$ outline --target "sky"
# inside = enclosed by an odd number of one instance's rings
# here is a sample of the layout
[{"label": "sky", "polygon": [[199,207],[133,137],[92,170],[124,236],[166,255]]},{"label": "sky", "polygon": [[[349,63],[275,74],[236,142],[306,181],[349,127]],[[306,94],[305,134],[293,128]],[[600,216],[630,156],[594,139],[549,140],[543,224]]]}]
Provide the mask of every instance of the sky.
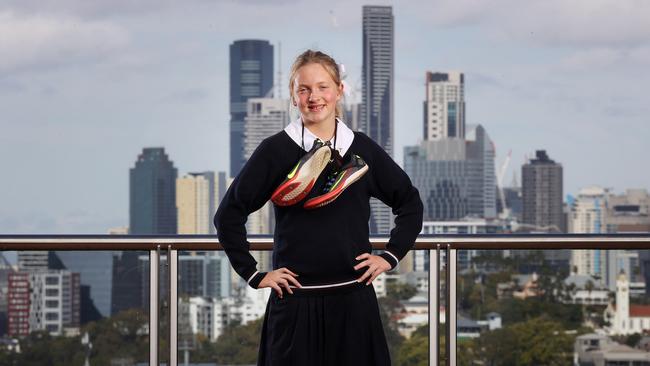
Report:
[{"label": "sky", "polygon": [[643,0],[489,0],[410,0],[367,3],[353,0],[310,1],[290,0],[137,0],[90,1],[86,0],[2,0],[0,6],[0,234],[104,234],[111,228],[128,225],[128,175],[143,147],[164,146],[181,175],[187,172],[228,169],[229,44],[238,39],[266,39],[276,46],[276,70],[283,72],[279,87],[286,98],[288,69],[294,58],[308,47],[323,50],[346,66],[350,86],[359,85],[362,59],[361,17],[363,5],[392,5],[395,18],[395,160],[401,164],[403,147],[417,144],[421,138],[425,72],[464,71],[467,124],[483,124],[497,148],[497,171],[510,150],[513,156],[504,178],[507,184],[536,149],[546,149],[550,157],[564,166],[564,194],[577,195],[580,189],[594,184],[621,192],[628,188],[650,188],[650,170],[646,161],[650,148],[650,99],[646,91],[650,81],[650,2]]}]

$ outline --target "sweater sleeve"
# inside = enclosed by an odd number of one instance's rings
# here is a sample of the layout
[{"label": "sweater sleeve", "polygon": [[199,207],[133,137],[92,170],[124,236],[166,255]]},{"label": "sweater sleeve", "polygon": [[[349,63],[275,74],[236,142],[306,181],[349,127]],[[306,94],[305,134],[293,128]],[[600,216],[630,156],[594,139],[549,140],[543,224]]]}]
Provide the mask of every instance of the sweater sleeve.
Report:
[{"label": "sweater sleeve", "polygon": [[372,162],[373,166],[369,166],[372,176],[372,195],[390,207],[395,216],[395,226],[391,231],[386,251],[380,255],[391,264],[393,270],[401,260],[414,245],[416,240],[422,229],[423,211],[423,205],[418,190],[413,185],[409,177],[382,148],[372,142],[375,147]]},{"label": "sweater sleeve", "polygon": [[265,139],[258,147],[246,163],[238,175],[231,184],[218,208],[214,220],[218,238],[226,253],[234,270],[253,288],[257,288],[266,273],[258,271],[257,262],[249,252],[250,244],[247,239],[246,224],[249,215],[259,209],[269,200],[274,188],[273,183],[277,180],[273,172],[272,153]]}]

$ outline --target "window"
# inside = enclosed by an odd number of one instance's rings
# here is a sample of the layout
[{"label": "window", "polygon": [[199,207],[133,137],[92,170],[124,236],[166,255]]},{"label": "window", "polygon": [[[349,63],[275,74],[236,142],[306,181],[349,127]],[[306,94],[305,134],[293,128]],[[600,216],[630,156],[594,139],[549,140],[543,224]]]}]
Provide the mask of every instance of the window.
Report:
[{"label": "window", "polygon": [[59,284],[59,278],[57,277],[46,277],[46,285],[55,285]]},{"label": "window", "polygon": [[58,308],[59,304],[59,301],[57,300],[47,300],[46,303],[46,308]]},{"label": "window", "polygon": [[59,330],[59,329],[58,325],[54,324],[48,324],[46,328],[48,332],[58,332]]},{"label": "window", "polygon": [[58,296],[59,294],[59,290],[57,289],[46,289],[46,296]]}]

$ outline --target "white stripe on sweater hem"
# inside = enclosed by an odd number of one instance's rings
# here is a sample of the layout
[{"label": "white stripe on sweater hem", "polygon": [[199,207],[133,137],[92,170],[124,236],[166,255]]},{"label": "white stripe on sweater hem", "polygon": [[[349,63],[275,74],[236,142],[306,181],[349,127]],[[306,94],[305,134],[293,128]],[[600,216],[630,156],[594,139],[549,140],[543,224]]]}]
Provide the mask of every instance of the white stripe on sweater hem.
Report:
[{"label": "white stripe on sweater hem", "polygon": [[[358,282],[357,280],[353,280],[351,281],[343,282],[339,283],[324,285],[314,285],[302,286],[298,288],[305,289],[317,289],[324,288],[337,287],[346,285]],[[293,288],[297,288],[299,287],[289,285],[291,286],[288,287]]]},{"label": "white stripe on sweater hem", "polygon": [[259,272],[260,271],[256,271],[247,281],[248,284],[250,284],[250,282]]}]

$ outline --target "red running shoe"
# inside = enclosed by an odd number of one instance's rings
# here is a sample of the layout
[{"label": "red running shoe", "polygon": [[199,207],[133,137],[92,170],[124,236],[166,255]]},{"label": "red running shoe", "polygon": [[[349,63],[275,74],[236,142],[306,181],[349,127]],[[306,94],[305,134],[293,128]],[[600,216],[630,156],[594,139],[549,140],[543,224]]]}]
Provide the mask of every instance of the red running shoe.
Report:
[{"label": "red running shoe", "polygon": [[352,155],[350,162],[342,167],[341,170],[331,176],[328,181],[324,189],[324,193],[307,201],[304,206],[305,209],[313,209],[325,206],[333,201],[348,187],[364,175],[368,171],[368,167],[362,158],[356,155]]},{"label": "red running shoe", "polygon": [[325,145],[321,140],[317,139],[308,153],[301,158],[297,164],[287,176],[285,180],[274,192],[271,198],[272,202],[279,206],[287,206],[295,204],[306,197],[313,187],[315,182],[328,163],[331,155],[331,151],[330,147]]}]

